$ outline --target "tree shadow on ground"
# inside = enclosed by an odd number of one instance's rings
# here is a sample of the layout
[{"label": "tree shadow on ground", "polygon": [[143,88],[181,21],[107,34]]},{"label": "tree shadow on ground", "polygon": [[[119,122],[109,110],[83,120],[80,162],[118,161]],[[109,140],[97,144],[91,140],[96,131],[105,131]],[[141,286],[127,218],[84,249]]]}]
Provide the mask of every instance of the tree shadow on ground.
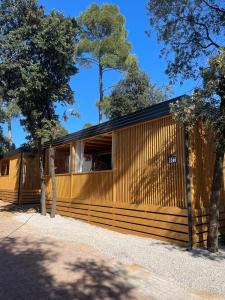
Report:
[{"label": "tree shadow on ground", "polygon": [[[174,244],[164,243],[163,244],[164,248],[169,251],[176,251],[186,253],[190,256],[196,258],[201,258],[208,259],[214,261],[220,261],[225,260],[225,247],[224,245],[220,245],[219,252],[217,253],[213,253],[209,252],[206,248],[194,248],[190,250],[185,247],[182,247]],[[154,242],[154,246],[162,246],[162,242],[156,242],[158,241]]]},{"label": "tree shadow on ground", "polygon": [[73,272],[81,273],[81,277],[72,287],[78,298],[79,299],[87,299],[91,300],[100,299],[133,299],[131,292],[133,288],[128,282],[128,277],[125,271],[120,267],[116,266],[112,267],[108,267],[104,262],[97,263],[93,260],[88,260],[86,261],[82,260],[68,266],[69,270]]},{"label": "tree shadow on ground", "polygon": [[3,202],[1,200],[0,207],[0,212],[8,212],[12,213],[25,212],[40,212],[40,204],[28,204],[18,205],[13,203]]},{"label": "tree shadow on ground", "polygon": [[[81,261],[83,260],[75,261],[71,256],[71,263],[63,265],[60,270],[58,264],[58,253],[52,249],[57,249],[58,245],[51,241],[41,240],[33,240],[16,237],[1,240],[0,245],[0,299],[8,300],[21,299],[25,300],[30,299],[37,300],[42,299],[55,300],[86,299],[91,300],[120,299],[132,299],[132,286],[127,283],[125,272],[121,269],[110,267],[104,262],[99,263],[93,260]],[[57,274],[50,271],[51,266],[55,266],[55,272],[64,272],[65,276],[65,280],[57,280]],[[63,251],[62,247],[60,250]]]}]

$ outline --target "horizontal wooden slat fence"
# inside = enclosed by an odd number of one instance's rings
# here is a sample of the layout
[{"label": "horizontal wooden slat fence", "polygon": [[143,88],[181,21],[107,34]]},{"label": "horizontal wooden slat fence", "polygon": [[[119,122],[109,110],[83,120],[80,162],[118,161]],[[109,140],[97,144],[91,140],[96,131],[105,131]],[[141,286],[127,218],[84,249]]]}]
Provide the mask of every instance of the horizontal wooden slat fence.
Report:
[{"label": "horizontal wooden slat fence", "polygon": [[[209,226],[209,209],[201,208],[203,209],[194,209],[193,212],[193,245],[197,247],[202,246],[207,246],[208,224]],[[225,233],[225,208],[221,206],[219,219],[220,223],[220,227],[219,229],[220,233]]]},{"label": "horizontal wooden slat fence", "polygon": [[[187,245],[188,239],[187,213],[187,209],[175,209],[168,207],[155,207],[132,205],[121,205],[116,203],[102,202],[97,203],[96,200],[93,204],[89,201],[65,198],[61,198],[57,200],[57,212],[62,215],[79,219],[114,230],[124,233],[142,235],[140,236],[150,237],[180,244],[184,246]],[[49,210],[51,206],[51,200],[48,200],[47,207]]]}]

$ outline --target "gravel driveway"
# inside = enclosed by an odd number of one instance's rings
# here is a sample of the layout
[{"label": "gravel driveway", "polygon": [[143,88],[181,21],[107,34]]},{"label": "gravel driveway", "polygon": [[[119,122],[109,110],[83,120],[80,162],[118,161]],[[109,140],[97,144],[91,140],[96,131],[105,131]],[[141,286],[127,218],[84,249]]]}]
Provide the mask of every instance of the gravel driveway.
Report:
[{"label": "gravel driveway", "polygon": [[0,203],[0,250],[0,299],[8,300],[21,299],[88,299],[92,300],[103,299],[199,299],[224,299],[225,291],[225,251],[221,250],[218,254],[214,255],[202,250],[196,250],[189,252],[184,249],[151,239],[121,234],[76,220],[59,216],[54,219],[42,216],[34,212],[5,212],[5,204]]}]

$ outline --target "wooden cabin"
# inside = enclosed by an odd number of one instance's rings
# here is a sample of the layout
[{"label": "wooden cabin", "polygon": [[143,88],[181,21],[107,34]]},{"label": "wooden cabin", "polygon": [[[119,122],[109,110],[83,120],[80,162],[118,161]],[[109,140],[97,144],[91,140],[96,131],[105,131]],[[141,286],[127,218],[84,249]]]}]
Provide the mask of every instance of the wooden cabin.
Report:
[{"label": "wooden cabin", "polygon": [[40,193],[39,167],[38,156],[32,154],[23,147],[16,150],[10,152],[4,155],[0,160],[0,200],[13,203],[14,204],[28,204],[39,203]]},{"label": "wooden cabin", "polygon": [[[187,136],[183,127],[174,122],[170,113],[169,103],[180,99],[176,98],[102,124],[65,136],[54,141],[56,153],[57,214],[72,217],[125,233],[130,233],[176,243],[190,247],[205,244],[207,237],[207,230],[211,182],[214,162],[213,145],[204,133],[200,126]],[[46,167],[47,199],[48,208],[51,208],[51,179],[48,175],[48,167]],[[221,191],[221,230],[225,229],[225,204],[223,191]],[[48,149],[46,149],[46,166],[48,166]]]},{"label": "wooden cabin", "polygon": [[[170,113],[170,103],[180,99],[176,98],[105,123],[88,128],[54,140],[57,194],[57,213],[61,215],[75,218],[124,233],[129,233],[179,244],[188,247],[205,245],[207,238],[209,203],[214,161],[213,145],[211,141],[199,126],[187,136],[183,127],[174,122]],[[51,181],[49,174],[49,165],[48,144],[45,144],[45,166],[47,193],[47,208],[50,209],[52,200]],[[18,190],[17,176],[12,172],[12,183],[9,179],[7,189],[5,184],[0,183],[1,189],[14,191]],[[225,230],[225,208],[224,191],[221,190],[221,231]],[[19,156],[13,156],[9,166],[17,165],[19,161]],[[36,188],[35,184],[31,189]]]}]

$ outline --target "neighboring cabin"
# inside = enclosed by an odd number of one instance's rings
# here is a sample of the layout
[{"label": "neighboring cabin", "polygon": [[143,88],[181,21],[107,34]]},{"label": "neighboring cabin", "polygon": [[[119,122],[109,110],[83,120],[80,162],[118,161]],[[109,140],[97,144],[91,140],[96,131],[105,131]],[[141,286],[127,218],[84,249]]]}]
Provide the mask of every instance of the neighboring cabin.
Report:
[{"label": "neighboring cabin", "polygon": [[[214,162],[213,145],[200,127],[196,128],[192,134],[186,135],[183,128],[174,122],[169,112],[169,104],[179,98],[176,98],[102,124],[91,127],[55,140],[56,158],[57,212],[62,215],[72,217],[86,221],[125,233],[131,233],[177,243],[186,246],[199,246],[204,245],[207,239],[208,213],[211,183]],[[23,179],[27,184],[21,184],[21,197],[18,197],[19,165],[19,153],[14,156],[8,156],[9,167],[5,166],[6,158],[1,161],[3,174],[0,178],[0,194],[3,200],[10,200],[6,196],[13,190],[18,199],[18,203],[26,202],[25,191],[30,194],[38,192],[38,185],[37,158],[29,159],[30,166],[27,165],[27,172],[32,171]],[[51,180],[48,168],[48,143],[45,147],[45,167],[47,191],[47,208],[51,208]],[[225,230],[225,208],[224,191],[221,191],[221,230]],[[17,200],[16,196],[11,200]]]},{"label": "neighboring cabin", "polygon": [[28,204],[35,203],[39,202],[40,194],[40,189],[39,170],[38,157],[32,154],[23,148],[19,148],[8,153],[3,156],[0,161],[0,200],[18,204]]}]

